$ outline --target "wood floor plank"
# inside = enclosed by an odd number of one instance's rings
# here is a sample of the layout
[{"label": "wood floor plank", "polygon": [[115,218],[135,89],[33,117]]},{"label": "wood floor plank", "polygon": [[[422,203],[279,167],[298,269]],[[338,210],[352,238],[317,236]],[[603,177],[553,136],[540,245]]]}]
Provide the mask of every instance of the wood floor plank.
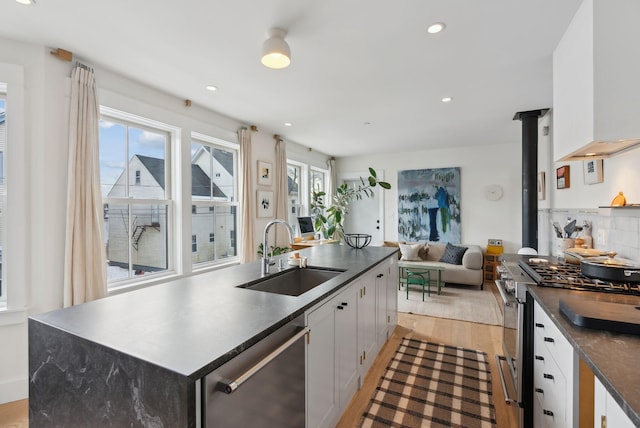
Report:
[{"label": "wood floor plank", "polygon": [[28,427],[28,400],[24,399],[0,405],[0,428],[24,428]]}]

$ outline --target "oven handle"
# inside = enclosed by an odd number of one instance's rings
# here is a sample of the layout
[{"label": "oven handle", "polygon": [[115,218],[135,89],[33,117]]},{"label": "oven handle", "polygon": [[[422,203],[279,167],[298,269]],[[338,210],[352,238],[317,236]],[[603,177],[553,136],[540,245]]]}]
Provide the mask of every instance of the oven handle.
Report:
[{"label": "oven handle", "polygon": [[297,333],[269,354],[234,380],[223,379],[219,381],[219,386],[221,390],[228,394],[232,393],[239,388],[242,384],[248,380],[265,366],[285,351],[301,338],[310,332],[310,327],[305,327]]},{"label": "oven handle", "polygon": [[505,379],[505,376],[503,372],[501,360],[508,364],[506,357],[501,355],[496,355],[496,359],[498,371],[505,399],[506,404],[510,404],[516,401],[509,396]]},{"label": "oven handle", "polygon": [[511,307],[512,303],[517,302],[514,298],[510,299],[505,290],[501,280],[495,280],[495,283],[501,297],[503,301],[505,306],[510,307]]}]

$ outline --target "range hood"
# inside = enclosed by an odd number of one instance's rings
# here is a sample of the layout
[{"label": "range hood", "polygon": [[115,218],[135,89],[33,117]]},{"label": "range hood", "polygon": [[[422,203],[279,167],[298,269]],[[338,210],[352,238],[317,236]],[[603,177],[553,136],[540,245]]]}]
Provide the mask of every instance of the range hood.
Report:
[{"label": "range hood", "polygon": [[594,141],[557,160],[560,161],[571,161],[584,160],[598,158],[609,158],[636,148],[640,147],[640,139],[620,139],[622,140],[606,141]]}]

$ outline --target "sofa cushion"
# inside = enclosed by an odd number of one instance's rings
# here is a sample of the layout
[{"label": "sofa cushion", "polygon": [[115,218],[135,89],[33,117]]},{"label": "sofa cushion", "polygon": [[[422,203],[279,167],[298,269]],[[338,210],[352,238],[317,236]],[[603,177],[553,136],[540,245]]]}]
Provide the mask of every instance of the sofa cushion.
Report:
[{"label": "sofa cushion", "polygon": [[470,245],[464,255],[462,259],[462,264],[465,268],[472,269],[483,269],[483,253],[481,248],[477,246]]},{"label": "sofa cushion", "polygon": [[445,245],[441,243],[433,242],[428,242],[428,253],[425,260],[428,261],[438,262],[441,258],[444,253]]},{"label": "sofa cushion", "polygon": [[464,254],[467,250],[467,247],[461,247],[455,246],[447,242],[444,253],[440,259],[441,262],[448,263],[456,265],[462,265],[462,259]]},{"label": "sofa cushion", "polygon": [[400,243],[399,245],[401,254],[402,254],[400,260],[407,261],[417,261],[421,260],[419,254],[420,248],[424,246],[420,243],[410,244],[404,244]]}]

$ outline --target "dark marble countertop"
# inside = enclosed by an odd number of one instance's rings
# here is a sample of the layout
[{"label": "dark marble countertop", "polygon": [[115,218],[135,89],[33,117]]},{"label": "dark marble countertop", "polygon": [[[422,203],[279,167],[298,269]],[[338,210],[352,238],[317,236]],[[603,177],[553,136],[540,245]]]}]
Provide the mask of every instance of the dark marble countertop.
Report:
[{"label": "dark marble countertop", "polygon": [[[276,294],[235,287],[260,278],[260,261],[181,278],[166,283],[31,317],[35,321],[41,322],[98,344],[154,364],[195,380],[208,373],[335,292],[396,252],[398,248],[372,247],[356,250],[344,245],[333,244],[314,247],[300,251],[301,255],[308,257],[308,265],[346,269],[346,271],[317,287],[297,297]],[[297,269],[289,266],[284,259],[285,268]],[[271,266],[272,272],[277,271],[277,267]]]},{"label": "dark marble countertop", "polygon": [[579,355],[587,364],[635,425],[640,427],[640,372],[639,368],[640,348],[640,335],[625,335],[580,327],[573,324],[559,311],[559,300],[568,297],[592,301],[622,303],[640,305],[640,297],[605,293],[597,293],[585,291],[574,291],[544,287],[531,286],[529,292],[545,311],[577,351]]}]

